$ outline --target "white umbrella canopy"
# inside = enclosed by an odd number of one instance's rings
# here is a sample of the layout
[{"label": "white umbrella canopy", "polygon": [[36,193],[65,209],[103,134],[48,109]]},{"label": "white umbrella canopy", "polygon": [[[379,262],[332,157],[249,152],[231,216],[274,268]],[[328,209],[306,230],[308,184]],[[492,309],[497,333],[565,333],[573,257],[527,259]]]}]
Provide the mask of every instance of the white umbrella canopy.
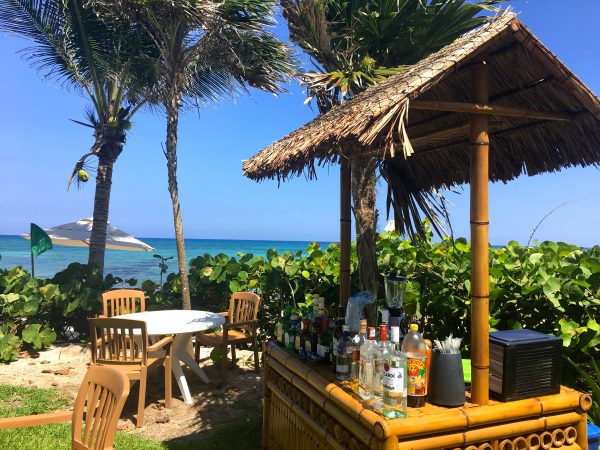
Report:
[{"label": "white umbrella canopy", "polygon": [[[90,236],[93,222],[93,218],[83,218],[78,221],[53,227],[48,229],[44,229],[50,238],[53,244],[58,245],[82,247],[90,246]],[[132,236],[116,228],[109,223],[107,227],[106,248],[108,249],[151,252],[156,250],[155,249]],[[20,236],[26,239],[30,239],[30,234],[23,234]]]}]

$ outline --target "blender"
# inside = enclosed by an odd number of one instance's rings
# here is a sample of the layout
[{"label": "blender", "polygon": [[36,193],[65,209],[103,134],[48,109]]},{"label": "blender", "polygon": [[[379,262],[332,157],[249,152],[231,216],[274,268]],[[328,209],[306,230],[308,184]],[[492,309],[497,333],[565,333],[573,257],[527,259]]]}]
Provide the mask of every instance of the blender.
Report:
[{"label": "blender", "polygon": [[405,315],[403,309],[403,303],[406,290],[407,278],[397,274],[389,274],[385,276],[385,286],[386,302],[388,306],[390,316],[389,319],[389,326],[396,326],[400,327],[401,335],[405,334]]}]

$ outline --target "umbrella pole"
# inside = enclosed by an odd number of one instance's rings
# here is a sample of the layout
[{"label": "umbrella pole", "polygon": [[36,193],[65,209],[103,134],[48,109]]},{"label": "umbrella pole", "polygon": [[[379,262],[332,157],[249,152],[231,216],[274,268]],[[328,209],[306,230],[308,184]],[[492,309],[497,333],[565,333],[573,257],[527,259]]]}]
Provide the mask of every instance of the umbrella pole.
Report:
[{"label": "umbrella pole", "polygon": [[[470,205],[471,249],[471,337],[472,359],[472,402],[481,405],[488,405],[489,395],[489,283],[488,238],[489,218],[488,214],[489,150],[488,116],[473,113],[470,117]],[[487,104],[489,100],[488,79],[488,68],[484,61],[472,68],[472,98],[474,102]]]},{"label": "umbrella pole", "polygon": [[351,177],[350,162],[346,159],[342,159],[340,170],[340,293],[339,304],[345,306],[350,296],[350,264],[351,242]]}]

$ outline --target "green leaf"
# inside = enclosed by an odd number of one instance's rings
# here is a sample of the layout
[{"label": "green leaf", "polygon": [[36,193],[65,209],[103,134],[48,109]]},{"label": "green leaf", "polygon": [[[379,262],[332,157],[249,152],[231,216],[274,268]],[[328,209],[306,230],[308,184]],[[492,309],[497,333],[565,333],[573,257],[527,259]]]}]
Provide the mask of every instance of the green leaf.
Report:
[{"label": "green leaf", "polygon": [[237,278],[241,281],[245,281],[247,280],[249,275],[248,274],[246,271],[240,271],[239,273],[238,271]]},{"label": "green leaf", "polygon": [[311,279],[310,278],[310,274],[307,270],[303,270],[301,273],[303,277],[307,280]]}]

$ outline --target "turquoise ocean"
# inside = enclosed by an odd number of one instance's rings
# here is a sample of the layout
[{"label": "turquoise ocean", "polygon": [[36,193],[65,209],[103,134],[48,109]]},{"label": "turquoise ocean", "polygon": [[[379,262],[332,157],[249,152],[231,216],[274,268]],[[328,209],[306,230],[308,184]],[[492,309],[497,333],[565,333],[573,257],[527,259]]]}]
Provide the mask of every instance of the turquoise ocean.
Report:
[{"label": "turquoise ocean", "polygon": [[[112,250],[107,250],[105,258],[105,274],[110,273],[123,279],[135,278],[141,281],[147,279],[158,280],[160,275],[158,266],[159,260],[153,257],[154,253],[165,257],[174,256],[167,263],[169,272],[177,272],[176,251],[175,240],[166,238],[138,238],[156,249],[154,252],[139,252]],[[186,256],[188,260],[207,253],[213,255],[222,253],[234,257],[238,252],[251,253],[257,256],[265,256],[268,249],[273,248],[280,252],[287,250],[294,252],[300,250],[305,251],[309,242],[299,241],[225,240],[199,239],[186,239]],[[35,277],[50,277],[73,262],[87,263],[88,248],[59,246],[55,245],[52,249],[37,257],[35,261]],[[16,266],[21,266],[27,270],[31,271],[30,242],[18,236],[0,235],[0,268],[8,268]],[[320,242],[325,248],[329,242]]]}]

